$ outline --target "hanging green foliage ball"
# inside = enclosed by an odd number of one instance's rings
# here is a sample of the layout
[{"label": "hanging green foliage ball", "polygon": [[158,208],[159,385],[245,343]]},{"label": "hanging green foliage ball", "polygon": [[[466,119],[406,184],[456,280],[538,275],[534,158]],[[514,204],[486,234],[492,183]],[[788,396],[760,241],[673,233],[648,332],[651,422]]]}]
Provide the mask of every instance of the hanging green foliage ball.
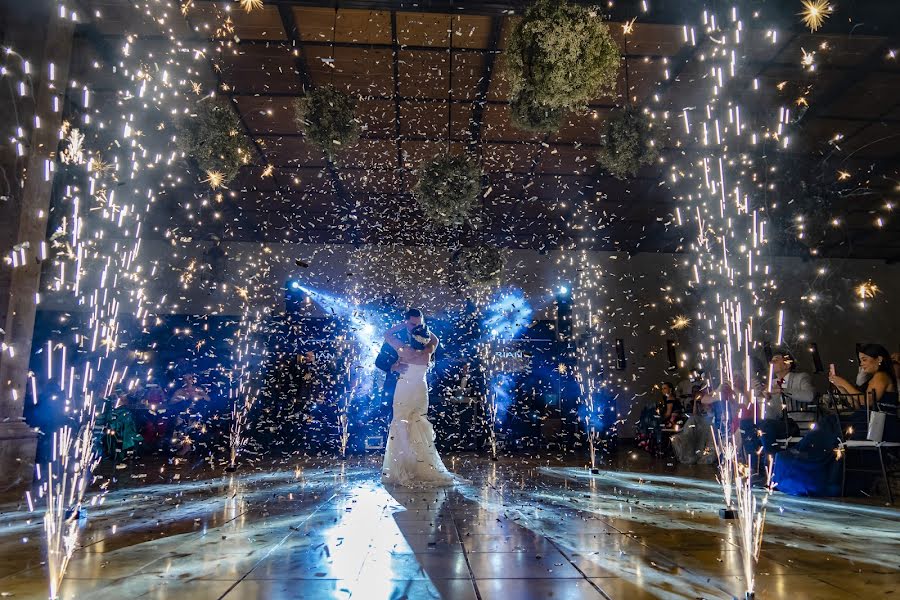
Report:
[{"label": "hanging green foliage ball", "polygon": [[176,125],[176,147],[207,174],[216,173],[221,175],[221,184],[227,184],[236,176],[241,166],[249,164],[253,156],[251,148],[247,141],[242,123],[228,100],[211,97],[199,101],[191,113],[181,118]]},{"label": "hanging green foliage ball", "polygon": [[571,4],[564,0],[537,0],[526,12],[511,34],[505,54],[505,71],[511,86],[511,97],[515,98],[525,89],[532,90],[537,104],[556,109],[572,108],[585,105],[602,94],[610,94],[615,91],[621,59],[620,51],[598,9]]},{"label": "hanging green foliage ball", "polygon": [[605,171],[619,179],[627,179],[635,176],[641,167],[652,163],[659,158],[659,144],[654,135],[650,122],[646,115],[630,107],[612,113],[607,121],[601,147],[597,153],[598,162]]},{"label": "hanging green foliage ball", "polygon": [[465,155],[440,154],[420,165],[418,181],[414,189],[414,196],[428,219],[446,226],[461,225],[466,221],[481,192],[481,182],[482,172],[474,159]]},{"label": "hanging green foliage ball", "polygon": [[510,106],[511,123],[518,129],[535,133],[552,133],[557,131],[561,125],[564,114],[564,109],[548,107],[537,102],[533,90],[524,87],[518,94],[511,99]]},{"label": "hanging green foliage ball", "polygon": [[505,265],[505,259],[501,249],[495,246],[480,243],[478,246],[461,248],[454,257],[459,271],[465,280],[471,284],[489,284],[499,280]]},{"label": "hanging green foliage ball", "polygon": [[322,150],[330,157],[334,157],[338,151],[356,144],[360,135],[360,124],[355,115],[356,101],[353,97],[329,85],[312,89],[306,96],[295,100],[295,120],[309,141]]}]

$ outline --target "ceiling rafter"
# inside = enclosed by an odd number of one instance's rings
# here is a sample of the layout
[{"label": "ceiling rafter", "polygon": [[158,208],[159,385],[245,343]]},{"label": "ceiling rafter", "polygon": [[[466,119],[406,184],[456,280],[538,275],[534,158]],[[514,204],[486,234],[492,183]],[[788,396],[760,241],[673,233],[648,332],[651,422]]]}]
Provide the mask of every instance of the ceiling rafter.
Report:
[{"label": "ceiling rafter", "polygon": [[[299,35],[299,31],[293,10],[290,6],[281,3],[278,8],[282,24],[286,34],[296,50],[295,57],[295,67],[303,85],[304,93],[308,93],[315,85],[310,75],[302,42]],[[339,200],[347,209],[352,209],[352,200],[341,177],[337,167],[331,157],[326,156],[326,169]]]}]

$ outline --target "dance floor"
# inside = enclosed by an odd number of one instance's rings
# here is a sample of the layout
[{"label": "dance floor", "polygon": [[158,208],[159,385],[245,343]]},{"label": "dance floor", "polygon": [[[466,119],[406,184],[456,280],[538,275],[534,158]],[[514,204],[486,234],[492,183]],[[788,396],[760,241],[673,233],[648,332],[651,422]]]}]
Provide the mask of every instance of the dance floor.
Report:
[{"label": "dance floor", "polygon": [[[451,489],[426,491],[386,489],[379,483],[377,456],[327,464],[239,471],[231,477],[213,473],[171,481],[171,467],[162,475],[132,467],[114,473],[131,487],[108,493],[102,506],[90,509],[61,591],[62,598],[137,599],[359,598],[364,600],[445,598],[460,599],[555,599],[730,598],[744,593],[736,524],[718,519],[721,494],[710,467],[650,469],[645,463],[625,460],[595,476],[585,469],[550,461],[506,459],[498,463],[465,454],[448,461],[449,466],[472,482]],[[900,511],[876,505],[795,498],[773,495],[758,572],[757,598],[830,599],[891,597],[900,579]],[[21,598],[47,598],[46,575],[41,560],[40,519],[9,503],[2,508],[0,595]]]}]

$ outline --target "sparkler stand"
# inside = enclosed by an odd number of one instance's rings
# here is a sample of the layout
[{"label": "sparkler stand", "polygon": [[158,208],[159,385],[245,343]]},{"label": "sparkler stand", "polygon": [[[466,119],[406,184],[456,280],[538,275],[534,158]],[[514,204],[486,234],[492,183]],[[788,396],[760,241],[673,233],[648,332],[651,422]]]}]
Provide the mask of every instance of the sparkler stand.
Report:
[{"label": "sparkler stand", "polygon": [[720,508],[718,514],[721,519],[732,520],[737,518],[737,514],[735,510],[730,508]]},{"label": "sparkler stand", "polygon": [[228,473],[232,473],[237,471],[237,469],[236,465],[232,463],[228,465],[224,470]]},{"label": "sparkler stand", "polygon": [[595,475],[599,474],[600,472],[599,468],[593,467],[590,470],[591,473]]}]

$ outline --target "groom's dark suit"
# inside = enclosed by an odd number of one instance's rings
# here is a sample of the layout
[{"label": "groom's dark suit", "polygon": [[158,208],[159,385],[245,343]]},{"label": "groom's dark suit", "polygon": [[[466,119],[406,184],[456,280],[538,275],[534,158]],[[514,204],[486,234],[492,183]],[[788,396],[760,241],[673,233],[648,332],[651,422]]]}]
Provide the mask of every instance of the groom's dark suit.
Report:
[{"label": "groom's dark suit", "polygon": [[[384,342],[375,361],[375,366],[386,373],[383,395],[384,401],[391,405],[394,393],[399,377],[398,373],[391,371],[391,367],[397,362],[399,356],[395,349],[386,342]],[[409,333],[405,328],[394,334],[401,342],[405,344],[409,343]]]}]

